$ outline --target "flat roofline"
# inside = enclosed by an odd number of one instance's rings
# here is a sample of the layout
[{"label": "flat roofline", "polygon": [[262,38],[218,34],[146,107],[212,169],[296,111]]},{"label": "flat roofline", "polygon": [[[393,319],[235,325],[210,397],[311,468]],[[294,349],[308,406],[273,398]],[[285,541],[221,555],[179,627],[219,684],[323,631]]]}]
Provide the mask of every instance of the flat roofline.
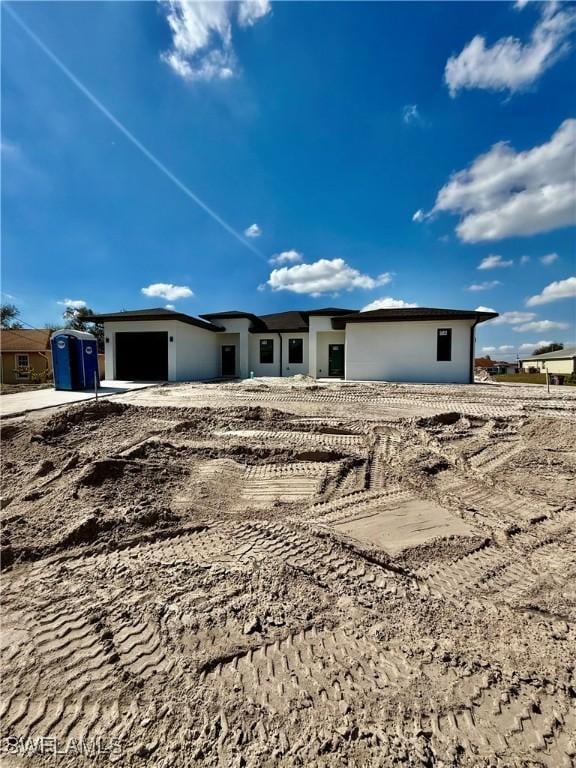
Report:
[{"label": "flat roofline", "polygon": [[359,313],[333,318],[332,323],[333,328],[342,329],[349,323],[415,322],[437,321],[474,320],[476,324],[490,320],[498,317],[498,313],[492,312],[480,312],[464,310],[454,310],[427,308],[416,308],[412,309],[385,309]]},{"label": "flat roofline", "polygon": [[175,320],[190,325],[214,332],[222,332],[224,329],[211,323],[185,314],[167,310],[166,314],[139,314],[135,312],[116,313],[96,315],[90,315],[83,318],[88,322],[102,323],[107,322],[145,322],[169,320]]}]

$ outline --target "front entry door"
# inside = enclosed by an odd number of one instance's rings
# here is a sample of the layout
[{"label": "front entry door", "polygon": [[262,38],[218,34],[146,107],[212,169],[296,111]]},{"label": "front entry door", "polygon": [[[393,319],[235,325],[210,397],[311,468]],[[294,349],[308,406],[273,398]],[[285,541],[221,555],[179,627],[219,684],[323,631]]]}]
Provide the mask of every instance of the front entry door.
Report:
[{"label": "front entry door", "polygon": [[221,349],[221,360],[222,376],[235,376],[236,372],[236,349],[235,345],[223,345]]},{"label": "front entry door", "polygon": [[338,377],[344,377],[344,344],[329,344],[329,353],[328,357],[329,369],[329,376]]}]

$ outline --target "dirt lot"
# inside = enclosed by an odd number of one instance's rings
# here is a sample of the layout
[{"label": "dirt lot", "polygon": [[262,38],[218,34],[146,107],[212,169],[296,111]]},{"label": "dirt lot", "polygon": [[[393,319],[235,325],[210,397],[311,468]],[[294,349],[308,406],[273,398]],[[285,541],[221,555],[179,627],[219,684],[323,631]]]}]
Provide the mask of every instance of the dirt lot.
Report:
[{"label": "dirt lot", "polygon": [[106,764],[168,766],[541,766],[570,768],[576,762],[576,393],[497,385],[450,387],[344,383],[325,385],[302,379],[211,385],[179,385],[143,390],[110,400],[3,422],[2,745],[5,766]]}]

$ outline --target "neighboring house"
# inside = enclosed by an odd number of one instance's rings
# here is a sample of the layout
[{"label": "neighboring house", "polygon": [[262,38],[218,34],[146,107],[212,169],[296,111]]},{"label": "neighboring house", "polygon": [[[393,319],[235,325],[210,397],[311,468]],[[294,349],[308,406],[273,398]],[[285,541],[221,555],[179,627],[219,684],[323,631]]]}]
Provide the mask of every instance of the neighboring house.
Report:
[{"label": "neighboring house", "polygon": [[508,374],[518,373],[518,365],[519,364],[505,361],[495,361],[488,358],[477,358],[475,361],[475,368],[485,370],[491,375]]},{"label": "neighboring house", "polygon": [[50,350],[50,338],[52,331],[48,329],[1,329],[0,334],[1,369],[2,383],[6,384],[29,383],[35,380],[45,380],[50,377],[52,369],[52,358]]},{"label": "neighboring house", "polygon": [[310,375],[316,378],[330,377],[354,380],[378,380],[416,382],[468,383],[473,381],[474,365],[474,328],[479,323],[497,317],[496,313],[431,308],[385,309],[363,312],[338,308],[325,308],[309,311],[290,311],[258,316],[252,313],[237,311],[204,314],[197,318],[167,309],[149,309],[97,315],[90,319],[104,324],[106,379],[183,381],[227,377]]},{"label": "neighboring house", "polygon": [[538,355],[534,355],[522,359],[520,363],[522,370],[526,372],[547,372],[556,375],[570,375],[576,373],[576,345],[559,350]]}]

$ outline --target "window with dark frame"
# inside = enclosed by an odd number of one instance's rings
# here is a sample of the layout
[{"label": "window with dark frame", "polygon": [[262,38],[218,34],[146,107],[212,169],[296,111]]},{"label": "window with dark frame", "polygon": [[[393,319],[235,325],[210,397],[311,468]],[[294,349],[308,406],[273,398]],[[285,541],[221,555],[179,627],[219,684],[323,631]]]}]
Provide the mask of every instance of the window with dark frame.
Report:
[{"label": "window with dark frame", "polygon": [[448,328],[441,328],[437,330],[437,361],[451,361],[451,347],[452,329]]},{"label": "window with dark frame", "polygon": [[303,339],[297,338],[290,338],[288,343],[289,353],[289,364],[303,364]]},{"label": "window with dark frame", "polygon": [[260,364],[272,364],[274,361],[273,347],[274,343],[273,339],[260,339]]}]

